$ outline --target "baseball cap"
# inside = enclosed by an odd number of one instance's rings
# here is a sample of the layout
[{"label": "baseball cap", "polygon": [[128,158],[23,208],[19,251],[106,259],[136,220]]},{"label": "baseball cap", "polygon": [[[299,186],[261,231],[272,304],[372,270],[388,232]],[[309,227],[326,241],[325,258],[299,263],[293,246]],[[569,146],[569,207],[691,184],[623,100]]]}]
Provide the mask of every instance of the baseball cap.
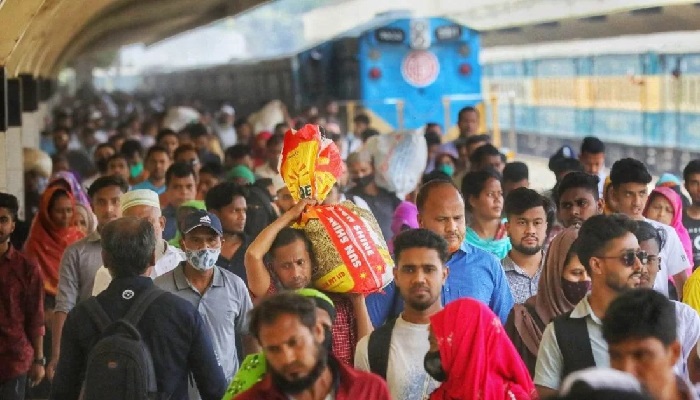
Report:
[{"label": "baseball cap", "polygon": [[215,215],[202,210],[196,210],[187,215],[183,223],[183,234],[186,234],[199,227],[207,227],[215,231],[219,236],[223,235],[221,223],[218,217]]}]

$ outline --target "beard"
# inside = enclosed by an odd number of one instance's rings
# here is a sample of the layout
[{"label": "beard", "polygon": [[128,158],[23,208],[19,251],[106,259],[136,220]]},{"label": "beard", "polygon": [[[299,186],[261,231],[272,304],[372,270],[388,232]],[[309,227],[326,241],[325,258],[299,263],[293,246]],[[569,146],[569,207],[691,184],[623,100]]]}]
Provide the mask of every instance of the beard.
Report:
[{"label": "beard", "polygon": [[616,276],[607,276],[605,279],[606,286],[612,290],[618,293],[622,293],[635,287],[636,285],[632,283],[636,277],[638,281],[640,277],[640,273],[629,274],[629,276],[625,281],[621,280]]},{"label": "beard", "polygon": [[512,244],[513,249],[525,255],[532,256],[537,254],[542,251],[543,246],[542,245],[532,246],[525,246],[521,244]]},{"label": "beard", "polygon": [[274,369],[273,369],[268,362],[268,372],[274,385],[284,393],[293,395],[298,394],[310,388],[318,379],[328,366],[328,353],[323,344],[317,344],[317,362],[311,370],[306,376],[290,380]]},{"label": "beard", "polygon": [[405,296],[401,295],[405,300],[406,304],[410,306],[413,309],[421,312],[426,310],[432,306],[437,301],[439,301],[439,299],[431,293],[428,293],[428,297],[424,299],[417,299],[411,296],[410,290]]}]

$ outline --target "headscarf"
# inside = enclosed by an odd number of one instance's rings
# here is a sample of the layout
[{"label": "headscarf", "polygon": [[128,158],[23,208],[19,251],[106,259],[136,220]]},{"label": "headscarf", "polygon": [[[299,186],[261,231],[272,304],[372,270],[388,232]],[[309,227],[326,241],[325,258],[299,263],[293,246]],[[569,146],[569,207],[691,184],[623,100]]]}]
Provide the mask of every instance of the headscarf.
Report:
[{"label": "headscarf", "polygon": [[[75,207],[75,212],[82,215],[86,222],[86,231],[85,236],[89,235],[95,231],[98,223],[96,217],[92,211],[88,208],[82,204],[76,202]],[[77,225],[77,217],[76,220],[76,227]]]},{"label": "headscarf", "polygon": [[685,253],[689,260],[693,260],[693,246],[688,232],[682,222],[683,211],[681,198],[676,191],[669,187],[659,186],[652,191],[644,208],[643,215],[646,217],[652,198],[656,195],[660,195],[667,199],[671,204],[673,208],[673,216],[670,226],[674,228],[683,246]]},{"label": "headscarf", "polygon": [[232,180],[236,178],[240,178],[245,179],[247,183],[252,184],[256,182],[255,176],[252,170],[250,170],[247,166],[243,165],[237,165],[228,172],[226,176],[228,180]]},{"label": "headscarf", "polygon": [[496,236],[492,239],[482,239],[471,227],[467,227],[465,238],[468,243],[474,246],[484,250],[496,256],[500,260],[506,257],[508,253],[513,247],[505,229],[505,218],[500,225]]},{"label": "headscarf", "polygon": [[[410,229],[417,229],[419,226],[417,218],[418,218],[418,210],[416,204],[406,201],[402,201],[397,207],[394,212],[391,224],[391,230],[394,236],[398,235],[406,226]],[[393,241],[390,241],[388,245],[391,253],[393,253]]]},{"label": "headscarf", "polygon": [[[186,207],[193,208],[198,210],[202,210],[207,211],[206,206],[204,201],[200,200],[190,200],[182,203],[178,208],[178,213],[181,208]],[[180,248],[180,242],[182,238],[182,234],[179,228],[179,220],[176,224],[177,226],[177,230],[175,235],[172,239],[168,241],[168,244],[177,248]]]},{"label": "headscarf", "polygon": [[91,207],[88,195],[87,194],[82,186],[73,173],[65,171],[61,171],[54,174],[51,178],[49,182],[49,187],[56,182],[61,180],[65,181],[68,185],[70,189],[70,193],[77,203],[84,205],[87,209],[91,210]]},{"label": "headscarf", "polygon": [[[567,228],[553,239],[548,250],[544,266],[538,285],[538,291],[536,295],[531,297],[526,301],[526,305],[534,309],[545,326],[554,318],[574,309],[575,304],[570,303],[564,294],[561,282],[567,256],[573,243],[578,236],[578,228]],[[531,353],[537,355],[543,333],[525,306],[517,304],[514,308],[514,318],[515,326],[522,341]]]},{"label": "headscarf", "polygon": [[41,197],[39,212],[33,221],[25,247],[27,257],[37,262],[41,270],[45,292],[49,295],[55,296],[57,291],[59,265],[65,248],[85,236],[74,225],[64,228],[58,226],[51,220],[49,206],[51,199],[56,192],[65,193],[74,205],[73,196],[64,188],[59,186],[48,187]]},{"label": "headscarf", "polygon": [[431,328],[439,347],[440,359],[447,378],[430,396],[430,400],[441,400],[445,399],[456,400],[487,399],[491,400],[530,399],[536,397],[534,384],[524,363],[508,337],[499,319],[485,304],[471,298],[462,298],[446,305],[444,309],[430,317]]}]

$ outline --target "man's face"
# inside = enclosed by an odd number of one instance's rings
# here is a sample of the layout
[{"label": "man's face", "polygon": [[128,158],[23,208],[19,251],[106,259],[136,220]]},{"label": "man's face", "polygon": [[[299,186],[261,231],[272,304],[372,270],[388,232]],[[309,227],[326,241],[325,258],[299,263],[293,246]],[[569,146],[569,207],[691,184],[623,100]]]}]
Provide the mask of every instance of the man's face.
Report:
[{"label": "man's face", "polygon": [[635,256],[634,261],[632,266],[628,266],[623,262],[623,258],[630,252],[638,252],[640,248],[636,238],[632,233],[628,232],[624,236],[611,240],[608,244],[601,252],[602,254],[591,257],[589,261],[594,277],[593,282],[595,291],[596,281],[604,280],[606,287],[615,292],[620,293],[639,286],[641,278],[642,262]]},{"label": "man's face", "polygon": [[144,205],[136,205],[128,208],[122,212],[124,217],[132,217],[146,220],[153,226],[156,238],[157,241],[162,239],[162,234],[165,227],[165,219],[162,215],[160,209],[155,207]]},{"label": "man's face", "polygon": [[216,249],[221,248],[221,238],[213,229],[204,226],[200,226],[183,235],[182,243],[183,245],[183,250],[187,250],[194,251],[206,249]]},{"label": "man's face", "polygon": [[669,386],[669,380],[674,386],[676,379],[673,368],[680,355],[680,343],[676,341],[667,346],[658,339],[653,337],[641,338],[634,337],[624,340],[618,343],[611,343],[608,347],[610,358],[610,366],[615,369],[632,374],[649,392],[655,398],[664,398],[663,393]]},{"label": "man's face", "polygon": [[590,190],[583,188],[571,188],[564,191],[560,197],[559,202],[559,206],[557,210],[558,218],[565,228],[568,228],[576,225],[579,226],[584,222],[591,217],[599,214],[602,210],[602,201],[596,201],[594,195]]},{"label": "man's face", "polygon": [[0,245],[6,243],[9,239],[11,234],[15,228],[15,223],[9,209],[0,207]]},{"label": "man's face", "polygon": [[267,147],[267,154],[269,166],[276,169],[279,163],[279,158],[280,158],[283,146],[281,142],[271,147]]},{"label": "man's face", "polygon": [[177,136],[175,135],[167,135],[163,137],[162,137],[158,144],[166,149],[171,157],[173,156],[175,151],[179,145],[179,141]]},{"label": "man's face", "polygon": [[605,153],[581,153],[579,159],[583,165],[584,169],[586,173],[597,176],[604,167],[605,159]]},{"label": "man's face", "polygon": [[114,175],[122,177],[126,181],[128,181],[130,177],[130,170],[126,160],[122,158],[117,158],[109,161],[107,171],[107,175]]},{"label": "man's face", "polygon": [[149,173],[149,176],[155,179],[160,180],[165,178],[166,171],[170,167],[171,163],[170,157],[167,153],[161,152],[153,152],[148,158],[145,166]]},{"label": "man's face", "polygon": [[622,213],[633,219],[639,220],[643,218],[642,214],[648,197],[648,190],[647,185],[640,183],[625,183],[613,188],[613,195],[618,212]]},{"label": "man's face", "polygon": [[450,252],[454,252],[458,250],[464,239],[466,230],[465,213],[465,206],[462,198],[457,189],[449,185],[443,185],[433,188],[429,194],[421,211],[418,217],[420,227],[428,229],[441,236],[447,241]]},{"label": "man's face", "polygon": [[290,393],[298,393],[311,386],[318,379],[318,375],[326,368],[327,355],[323,347],[324,333],[322,325],[318,322],[311,329],[302,324],[298,316],[287,314],[280,314],[272,323],[260,325],[258,339],[266,358],[267,363],[274,382],[278,389]]},{"label": "man's face", "polygon": [[460,132],[463,136],[468,136],[477,134],[479,130],[479,116],[477,112],[473,111],[469,111],[463,113],[459,116],[458,125]]},{"label": "man's face", "polygon": [[53,141],[56,151],[60,152],[65,151],[68,147],[69,142],[70,138],[68,132],[64,130],[58,130],[53,133]]},{"label": "man's face", "polygon": [[296,240],[288,245],[279,247],[273,251],[272,269],[283,288],[290,290],[300,289],[308,286],[311,280],[312,266],[311,257],[303,240]]},{"label": "man's face", "polygon": [[488,168],[488,167],[492,168],[502,174],[503,170],[505,167],[505,163],[500,155],[491,155],[486,158],[482,164],[479,169],[484,170]]},{"label": "man's face", "polygon": [[105,170],[99,170],[103,173],[106,172],[107,160],[115,154],[115,152],[113,148],[107,146],[103,146],[103,147],[96,149],[95,154],[94,152],[93,158],[95,165],[99,167],[99,166],[104,165]]},{"label": "man's face", "polygon": [[648,256],[648,262],[642,265],[640,281],[640,287],[645,288],[653,288],[656,276],[660,268],[660,259],[659,254],[660,250],[658,244],[655,239],[651,239],[640,242],[639,243],[641,249],[647,252]]},{"label": "man's face", "polygon": [[196,183],[193,175],[189,175],[185,177],[178,177],[174,176],[171,178],[166,190],[168,199],[169,199],[171,206],[178,207],[186,201],[194,200],[196,196]]},{"label": "man's face", "polygon": [[394,271],[395,282],[406,305],[417,311],[424,311],[428,309],[440,300],[441,289],[448,275],[448,270],[443,264],[436,249],[417,247],[401,250]]},{"label": "man's face", "polygon": [[700,206],[700,174],[690,174],[685,182],[685,187],[689,194],[691,198],[693,205]]},{"label": "man's face", "polygon": [[108,186],[96,192],[91,199],[93,211],[98,221],[98,226],[103,226],[109,222],[121,217],[120,198],[122,191],[118,186]]},{"label": "man's face", "polygon": [[191,166],[197,174],[201,168],[201,164],[197,152],[193,150],[188,151],[180,152],[174,162],[183,162]]},{"label": "man's face", "polygon": [[292,208],[295,204],[294,200],[288,188],[286,186],[281,189],[276,193],[277,198],[276,203],[281,212],[283,213],[287,211]]},{"label": "man's face", "polygon": [[505,199],[509,193],[514,190],[522,187],[529,188],[529,181],[528,179],[524,179],[519,181],[515,182],[506,181],[502,182],[502,185],[504,196]]},{"label": "man's face", "polygon": [[197,190],[201,195],[203,199],[209,190],[213,187],[219,184],[220,181],[218,177],[213,175],[210,173],[200,173],[198,187],[197,185]]},{"label": "man's face", "polygon": [[245,228],[247,207],[247,203],[245,198],[241,196],[235,196],[230,204],[225,206],[220,210],[212,210],[211,212],[217,215],[221,222],[224,232],[228,233],[239,234],[243,233]]},{"label": "man's face", "polygon": [[517,215],[509,215],[506,227],[512,245],[514,250],[526,255],[535,255],[541,251],[546,237],[547,225],[547,217],[544,208],[540,206],[526,210],[523,214]]},{"label": "man's face", "polygon": [[370,175],[374,172],[371,163],[365,162],[355,162],[348,164],[348,169],[349,175],[352,180],[358,179]]}]

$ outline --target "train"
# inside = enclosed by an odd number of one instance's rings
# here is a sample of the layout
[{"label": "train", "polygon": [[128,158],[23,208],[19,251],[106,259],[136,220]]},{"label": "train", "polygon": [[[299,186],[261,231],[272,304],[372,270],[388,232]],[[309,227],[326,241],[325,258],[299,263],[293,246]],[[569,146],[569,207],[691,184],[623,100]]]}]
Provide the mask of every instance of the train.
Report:
[{"label": "train", "polygon": [[320,104],[331,99],[340,103],[348,120],[361,111],[369,115],[373,127],[381,132],[408,129],[417,129],[429,122],[437,123],[447,130],[456,124],[458,111],[464,107],[482,105],[482,75],[479,60],[481,48],[478,32],[444,18],[399,18],[356,32],[350,32],[294,54],[259,60],[237,61],[213,67],[147,74],[144,78],[144,88],[175,102],[185,99],[196,99],[209,106],[216,107],[223,103],[233,103],[240,116],[258,110],[266,101],[280,99],[294,112],[299,112],[308,106]]},{"label": "train", "polygon": [[687,162],[700,156],[700,33],[689,32],[631,36],[591,40],[544,43],[535,45],[483,48],[481,57],[484,97],[497,100],[496,106],[488,109],[491,116],[496,111],[495,117],[502,129],[516,134],[518,152],[549,157],[559,146],[566,144],[576,147],[585,136],[595,136],[606,142],[609,159],[632,157],[644,161],[656,173],[681,171]]}]

